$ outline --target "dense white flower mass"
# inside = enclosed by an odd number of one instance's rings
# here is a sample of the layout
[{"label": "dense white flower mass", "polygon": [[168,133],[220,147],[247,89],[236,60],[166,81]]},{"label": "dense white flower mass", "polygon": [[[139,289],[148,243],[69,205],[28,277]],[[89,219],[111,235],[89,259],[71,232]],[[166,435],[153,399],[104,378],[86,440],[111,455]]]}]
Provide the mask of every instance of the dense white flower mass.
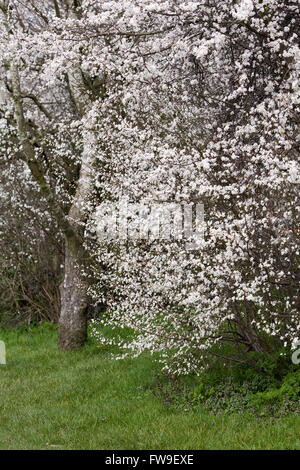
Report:
[{"label": "dense white flower mass", "polygon": [[[59,207],[68,208],[75,197],[73,181],[83,163],[89,170],[81,181],[86,188],[80,224],[84,225],[84,244],[93,259],[106,268],[94,272],[97,280],[89,290],[100,301],[104,295],[111,313],[100,321],[113,326],[131,327],[135,333],[131,342],[123,344],[124,353],[158,352],[166,370],[181,373],[201,370],[218,344],[228,343],[240,355],[250,351],[269,353],[284,345],[288,348],[300,338],[299,254],[299,9],[296,1],[263,0],[173,1],[134,0],[106,1],[82,0],[72,15],[64,11],[63,2],[45,2],[45,10],[24,12],[23,25],[17,21],[16,9],[10,10],[12,32],[1,23],[1,74],[7,95],[5,106],[1,105],[1,152],[8,160],[13,157],[9,144],[15,136],[8,64],[13,61],[18,63],[24,101],[24,114],[42,145],[35,148],[35,158],[47,167],[45,178],[54,189]],[[150,205],[157,203],[204,204],[205,216],[204,239],[195,250],[187,250],[186,241],[174,236],[164,239],[95,240],[95,208],[104,202],[116,203],[125,198],[132,203]],[[78,79],[78,72],[87,92],[82,95]],[[74,111],[73,100],[81,105],[80,115]],[[94,332],[102,342],[108,341],[95,327]]]},{"label": "dense white flower mass", "polygon": [[[239,20],[247,20],[254,10],[254,5],[252,0],[241,0],[238,4],[238,5],[233,15]],[[266,2],[264,3],[268,3],[270,2]]]}]

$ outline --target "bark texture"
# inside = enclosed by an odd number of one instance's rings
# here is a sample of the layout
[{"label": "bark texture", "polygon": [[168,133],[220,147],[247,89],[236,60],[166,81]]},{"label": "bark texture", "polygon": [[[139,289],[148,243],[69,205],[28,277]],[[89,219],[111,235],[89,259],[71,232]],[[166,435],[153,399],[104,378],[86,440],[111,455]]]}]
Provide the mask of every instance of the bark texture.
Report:
[{"label": "bark texture", "polygon": [[59,322],[59,349],[68,350],[80,349],[84,344],[87,338],[87,318],[86,314],[88,305],[87,292],[87,285],[82,281],[82,277],[80,272],[84,263],[82,250],[74,238],[66,238],[65,257],[65,271],[64,280],[61,286],[61,310]]},{"label": "bark texture", "polygon": [[[59,322],[59,348],[66,350],[80,349],[87,339],[87,312],[88,302],[87,289],[88,287],[83,278],[82,272],[87,265],[85,258],[86,254],[81,241],[84,236],[85,219],[89,210],[89,204],[93,186],[93,173],[95,146],[95,139],[92,132],[87,132],[85,137],[84,148],[82,153],[80,173],[75,194],[68,216],[68,220],[73,229],[75,235],[69,236],[65,234],[65,273],[64,280],[61,286],[61,312]],[[79,115],[84,116],[92,104],[86,90],[81,70],[77,68],[68,74],[68,78],[69,88]]]}]

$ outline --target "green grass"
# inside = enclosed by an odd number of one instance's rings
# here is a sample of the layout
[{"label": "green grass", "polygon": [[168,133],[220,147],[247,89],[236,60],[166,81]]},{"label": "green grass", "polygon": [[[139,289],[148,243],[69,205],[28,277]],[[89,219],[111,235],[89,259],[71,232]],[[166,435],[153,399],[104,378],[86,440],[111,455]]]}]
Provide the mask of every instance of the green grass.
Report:
[{"label": "green grass", "polygon": [[150,357],[145,356],[135,360],[112,361],[109,349],[100,348],[91,340],[81,352],[58,352],[56,344],[58,335],[54,326],[46,325],[31,331],[0,331],[0,340],[5,340],[7,351],[7,366],[0,365],[0,449],[194,449],[300,449],[300,418],[295,416],[260,422],[248,415],[216,416],[209,415],[199,406],[188,412],[164,407],[162,403],[148,388],[157,370]]}]

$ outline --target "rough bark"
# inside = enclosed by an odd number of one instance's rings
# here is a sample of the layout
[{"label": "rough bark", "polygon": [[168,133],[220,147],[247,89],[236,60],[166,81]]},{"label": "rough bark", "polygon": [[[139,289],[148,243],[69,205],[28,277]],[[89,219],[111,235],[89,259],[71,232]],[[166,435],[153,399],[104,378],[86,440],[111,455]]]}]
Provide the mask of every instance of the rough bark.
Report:
[{"label": "rough bark", "polygon": [[84,254],[76,239],[72,238],[66,237],[65,250],[65,271],[64,280],[61,286],[61,310],[59,322],[59,348],[65,350],[72,350],[81,348],[84,344],[87,338],[87,320],[86,313],[88,304],[87,295],[87,286],[82,280],[80,271],[83,267],[84,261]]},{"label": "rough bark", "polygon": [[[86,316],[88,304],[87,293],[87,285],[83,280],[82,272],[86,264],[84,260],[85,254],[80,240],[83,240],[85,220],[89,209],[89,203],[93,185],[94,145],[94,136],[92,131],[86,134],[83,152],[82,155],[80,173],[76,191],[68,216],[68,219],[73,228],[76,235],[71,237],[65,236],[66,243],[65,254],[65,271],[64,280],[61,286],[61,312],[59,322],[59,348],[66,350],[78,349],[83,346],[87,338],[87,318]],[[79,115],[84,116],[92,104],[88,93],[87,93],[80,68],[76,68],[68,73],[68,83],[71,94]],[[70,6],[69,17],[75,17],[73,1],[69,1]]]}]

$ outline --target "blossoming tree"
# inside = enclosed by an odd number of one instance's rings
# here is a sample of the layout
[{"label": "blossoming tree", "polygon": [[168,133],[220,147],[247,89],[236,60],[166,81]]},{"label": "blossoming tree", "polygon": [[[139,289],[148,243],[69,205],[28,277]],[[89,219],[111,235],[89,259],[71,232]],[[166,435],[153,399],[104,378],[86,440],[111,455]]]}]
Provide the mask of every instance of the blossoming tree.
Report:
[{"label": "blossoming tree", "polygon": [[[65,240],[65,269],[64,280],[61,286],[61,310],[59,324],[59,346],[64,349],[73,349],[81,346],[86,338],[86,313],[87,301],[86,286],[82,279],[81,272],[88,256],[83,247],[84,226],[92,190],[94,153],[93,146],[93,135],[87,127],[82,125],[82,120],[88,115],[93,99],[90,89],[77,62],[69,62],[66,67],[60,66],[50,77],[47,67],[48,52],[41,36],[51,28],[51,23],[54,17],[68,19],[77,17],[76,2],[47,1],[43,2],[31,1],[25,3],[6,1],[0,2],[1,14],[1,115],[2,153],[11,165],[17,160],[25,163],[38,187]],[[63,54],[51,54],[52,63],[64,61]]]},{"label": "blossoming tree", "polygon": [[[281,346],[294,345],[299,335],[299,153],[298,148],[299,106],[299,15],[296,3],[265,0],[216,1],[156,0],[91,1],[49,1],[41,8],[32,0],[25,9],[17,2],[2,2],[2,44],[10,45],[1,51],[1,68],[4,96],[5,142],[15,142],[15,156],[26,162],[65,238],[66,246],[65,280],[62,286],[62,310],[60,320],[60,345],[66,349],[82,345],[86,335],[86,310],[88,287],[83,274],[94,259],[99,260],[98,287],[91,290],[97,297],[105,288],[111,312],[109,324],[132,327],[136,333],[132,342],[123,346],[137,354],[145,350],[159,351],[166,368],[181,373],[204,366],[208,354],[218,354],[217,345],[228,342],[242,355],[251,350],[266,354]],[[128,236],[126,240],[96,240],[95,206],[104,201],[117,203],[122,199],[150,206],[157,203],[204,204],[205,214],[204,236],[194,250],[186,250],[186,241],[173,234],[158,239],[151,236],[151,226],[146,235]]]},{"label": "blossoming tree", "polygon": [[247,351],[268,354],[282,346],[289,348],[296,344],[299,332],[299,153],[297,145],[299,136],[299,75],[298,10],[295,2],[248,1],[236,2],[108,2],[95,9],[82,29],[79,24],[69,27],[80,34],[90,63],[103,64],[101,52],[114,53],[108,71],[118,77],[117,84],[110,89],[104,104],[96,103],[98,135],[105,139],[114,157],[110,181],[106,185],[108,198],[125,197],[131,201],[153,204],[157,202],[195,203],[201,201],[205,208],[205,236],[195,251],[187,252],[184,241],[173,236],[160,240],[151,238],[151,226],[146,241],[142,237],[128,238],[125,243],[101,242],[99,251],[111,266],[106,282],[119,293],[112,300],[111,324],[131,327],[139,333],[130,344],[123,344],[137,354],[145,350],[159,351],[166,368],[181,373],[199,369],[206,361],[209,354],[218,355],[218,343],[230,343],[243,359]]}]

